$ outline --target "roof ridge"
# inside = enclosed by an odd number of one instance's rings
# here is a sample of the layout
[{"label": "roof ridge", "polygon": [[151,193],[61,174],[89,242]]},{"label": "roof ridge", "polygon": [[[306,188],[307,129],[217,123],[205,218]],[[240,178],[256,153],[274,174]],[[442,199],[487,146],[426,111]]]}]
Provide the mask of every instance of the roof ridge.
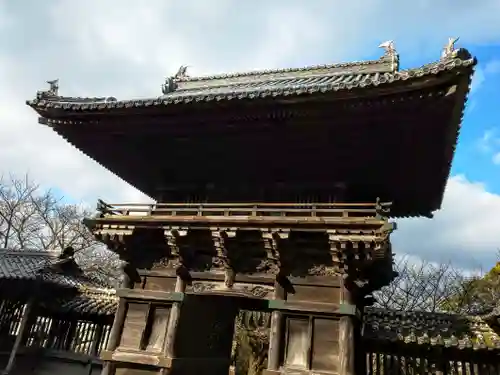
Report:
[{"label": "roof ridge", "polygon": [[52,257],[56,257],[60,255],[62,251],[56,250],[46,250],[24,249],[14,249],[0,248],[0,254],[9,255],[14,255],[33,256],[46,255]]},{"label": "roof ridge", "polygon": [[[383,64],[392,62],[391,56],[384,55],[380,58],[375,60],[363,60],[348,62],[325,64],[309,65],[301,67],[289,68],[259,69],[256,70],[242,71],[231,73],[224,73],[204,75],[194,76],[184,75],[180,77],[174,77],[177,83],[197,81],[202,81],[216,79],[222,79],[244,77],[264,76],[279,73],[288,73],[311,72],[319,70],[338,68],[349,68],[361,66],[381,65],[381,67],[385,67]],[[339,75],[341,72],[337,72]]]},{"label": "roof ridge", "polygon": [[79,291],[84,294],[99,294],[103,295],[116,296],[116,289],[112,288],[108,288],[95,286],[89,286],[83,285],[79,287]]},{"label": "roof ridge", "polygon": [[176,75],[167,78],[162,88],[163,95],[152,98],[117,100],[113,97],[80,98],[60,96],[57,87],[53,83],[48,91],[39,91],[36,98],[25,103],[35,109],[42,116],[38,122],[47,125],[70,122],[73,120],[56,118],[46,114],[54,110],[92,112],[125,108],[154,107],[184,103],[218,101],[222,100],[263,98],[267,96],[286,96],[332,92],[374,87],[384,84],[389,84],[410,79],[420,79],[426,76],[433,76],[456,69],[467,69],[466,74],[472,74],[472,69],[477,61],[467,50],[460,48],[432,62],[413,68],[398,70],[398,55],[393,51],[385,54],[378,60],[370,60],[359,62],[324,65],[317,65],[313,67],[269,70],[195,77],[188,77],[185,72],[185,67],[181,67]]}]

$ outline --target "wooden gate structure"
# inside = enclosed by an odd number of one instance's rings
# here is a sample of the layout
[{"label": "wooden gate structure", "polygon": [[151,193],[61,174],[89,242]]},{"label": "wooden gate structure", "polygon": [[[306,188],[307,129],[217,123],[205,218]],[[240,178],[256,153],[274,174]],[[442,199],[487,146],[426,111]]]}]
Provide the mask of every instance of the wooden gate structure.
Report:
[{"label": "wooden gate structure", "polygon": [[51,81],[49,90],[40,92],[28,103],[40,116],[40,123],[48,125],[76,147],[158,202],[152,205],[99,203],[99,215],[86,221],[91,232],[126,261],[124,286],[118,291],[120,301],[106,351],[102,353],[105,375],[172,374],[226,375],[230,371],[233,328],[238,309],[257,309],[271,313],[268,360],[265,374],[361,374],[367,370],[361,335],[365,308],[373,302],[372,293],[393,280],[390,217],[429,216],[440,207],[455,148],[463,110],[476,60],[464,49],[455,49],[451,38],[440,60],[416,69],[399,70],[399,58],[392,42],[383,43],[384,55],[376,60],[300,68],[239,73],[191,78],[184,67],[165,81],[161,97],[139,100],[118,100],[112,97],[80,98],[61,96],[57,81]]},{"label": "wooden gate structure", "polygon": [[[360,374],[373,375],[425,375],[429,374],[444,375],[500,375],[500,338],[497,332],[480,317],[474,317],[445,314],[418,312],[402,312],[365,307],[361,344],[365,367]],[[26,301],[18,295],[18,299],[2,299],[0,306],[0,363],[3,369],[14,352],[15,363],[4,373],[12,375],[41,375],[63,372],[68,375],[95,375],[101,373],[102,363],[98,358],[107,343],[118,301],[112,290],[88,289],[81,290],[70,298],[60,299],[48,309],[45,301],[40,301],[30,328],[24,330],[27,334],[14,351],[16,337],[23,331],[20,327],[24,315],[29,314]],[[55,257],[43,252],[7,252],[3,251],[0,263],[0,278],[3,285],[6,279],[16,279],[17,285],[29,283],[37,274],[33,268],[33,263],[37,264],[42,260]],[[264,348],[269,344],[269,326],[263,325],[263,332]],[[236,375],[246,375],[242,368]]]}]

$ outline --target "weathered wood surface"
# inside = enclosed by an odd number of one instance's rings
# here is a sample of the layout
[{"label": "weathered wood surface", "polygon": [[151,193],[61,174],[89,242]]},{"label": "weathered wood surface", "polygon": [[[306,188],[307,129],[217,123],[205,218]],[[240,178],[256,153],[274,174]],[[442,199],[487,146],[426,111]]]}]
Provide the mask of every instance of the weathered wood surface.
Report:
[{"label": "weathered wood surface", "polygon": [[[18,354],[11,375],[40,375],[57,374],[59,370],[69,375],[99,375],[101,371],[102,361],[97,358],[107,343],[111,326],[81,321],[64,321],[47,317],[37,317],[35,324]],[[363,362],[364,370],[358,374],[378,375],[500,375],[500,358],[497,351],[476,351],[471,349],[445,348],[439,346],[421,345],[403,345],[391,346],[390,342],[381,342],[361,341],[362,349],[356,358],[356,362]],[[331,374],[335,365],[339,366],[341,362],[336,356],[341,349],[341,342],[336,342],[335,337],[340,337],[341,323],[330,323],[322,318],[316,320],[312,337],[311,370],[300,371],[293,370],[297,373]],[[2,306],[5,314],[0,315],[0,326],[2,333],[0,340],[0,367],[5,368],[13,343],[18,332],[23,305]],[[140,368],[130,363],[127,368],[119,367],[115,374],[135,375],[158,374],[160,369],[144,366]],[[267,373],[276,375],[282,371],[278,357],[276,366],[270,367]],[[331,366],[329,371],[323,370],[326,366]],[[275,298],[284,298],[278,293]],[[114,371],[109,375],[115,375]]]},{"label": "weathered wood surface", "polygon": [[364,359],[366,362],[366,375],[426,375],[430,374],[435,375],[500,375],[500,360],[494,356],[486,356],[470,353],[458,353],[458,359],[451,358],[445,353],[435,355],[420,353],[415,350],[412,354],[402,355],[398,353],[382,352],[367,352]]},{"label": "weathered wood surface", "polygon": [[[23,347],[22,350],[18,353],[14,367],[8,374],[11,375],[51,375],[55,374],[76,375],[100,375],[102,371],[102,363],[99,359],[83,354],[52,350],[45,350],[33,351]],[[0,352],[0,364],[3,368],[9,355],[6,352]]]}]

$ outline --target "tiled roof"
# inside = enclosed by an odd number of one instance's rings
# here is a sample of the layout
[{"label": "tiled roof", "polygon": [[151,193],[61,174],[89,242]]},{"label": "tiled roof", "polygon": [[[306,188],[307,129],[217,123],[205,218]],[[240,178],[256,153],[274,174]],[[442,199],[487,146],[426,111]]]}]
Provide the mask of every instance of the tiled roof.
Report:
[{"label": "tiled roof", "polygon": [[90,278],[84,275],[77,265],[70,261],[73,264],[68,264],[63,267],[57,267],[62,262],[59,258],[60,253],[55,251],[40,251],[0,249],[0,279],[15,280],[36,280],[37,278],[49,283],[53,283],[65,287],[95,286],[96,282]]},{"label": "tiled roof", "polygon": [[14,250],[0,249],[0,278],[7,279],[35,279],[38,271],[51,264],[56,261],[59,253],[50,251],[44,251]]},{"label": "tiled roof", "polygon": [[386,342],[390,341],[396,343],[413,343],[423,345],[441,345],[447,347],[456,347],[460,349],[468,348],[475,349],[500,349],[500,336],[479,316],[466,316],[438,313],[416,312],[418,311],[401,312],[375,308],[367,308],[365,317],[364,338]]},{"label": "tiled roof", "polygon": [[100,315],[110,316],[115,314],[117,308],[118,298],[115,291],[116,290],[108,289],[86,288],[82,287],[77,295],[71,299],[60,301],[60,312],[70,313],[71,312],[79,314]]},{"label": "tiled roof", "polygon": [[50,302],[45,300],[46,308],[52,309],[56,308],[60,312],[66,313],[71,312],[81,314],[104,315],[112,315],[116,312],[117,300],[115,291],[111,289],[101,288],[97,282],[84,275],[77,265],[71,262],[62,266],[59,257],[60,252],[46,251],[8,250],[0,248],[0,279],[15,280],[23,281],[40,279],[44,282],[52,283],[60,286],[74,289],[75,293],[64,298]]},{"label": "tiled roof", "polygon": [[295,69],[286,69],[239,73],[204,77],[193,77],[185,76],[168,78],[164,86],[164,95],[155,98],[132,100],[117,100],[113,97],[89,98],[66,97],[57,95],[57,88],[39,92],[34,100],[27,101],[28,105],[41,112],[52,109],[61,109],[67,111],[93,111],[140,107],[154,107],[174,104],[206,101],[204,102],[239,99],[248,99],[332,92],[379,86],[435,75],[444,72],[475,65],[476,61],[467,50],[458,50],[451,56],[419,68],[397,71],[397,56],[384,56],[378,60],[330,65],[325,65]]}]

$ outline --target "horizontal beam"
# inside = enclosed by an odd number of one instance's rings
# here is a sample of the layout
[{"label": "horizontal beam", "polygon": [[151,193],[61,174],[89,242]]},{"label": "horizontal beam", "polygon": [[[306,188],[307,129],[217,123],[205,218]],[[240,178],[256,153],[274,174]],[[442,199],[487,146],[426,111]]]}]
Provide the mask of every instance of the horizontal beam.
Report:
[{"label": "horizontal beam", "polygon": [[294,312],[307,313],[334,314],[341,316],[360,316],[359,309],[354,305],[344,303],[338,304],[311,302],[291,302],[283,300],[269,300],[268,305],[269,309],[273,310]]}]

